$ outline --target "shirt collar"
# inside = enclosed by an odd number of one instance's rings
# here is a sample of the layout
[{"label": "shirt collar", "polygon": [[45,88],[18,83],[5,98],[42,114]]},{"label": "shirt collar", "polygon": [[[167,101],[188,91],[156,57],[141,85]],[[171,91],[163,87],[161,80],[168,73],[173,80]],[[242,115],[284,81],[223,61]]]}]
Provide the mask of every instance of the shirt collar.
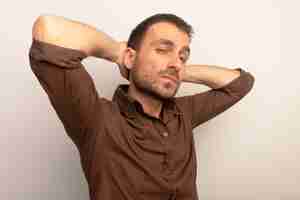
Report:
[{"label": "shirt collar", "polygon": [[[130,118],[134,118],[138,117],[138,113],[144,113],[142,106],[139,102],[128,95],[129,84],[122,84],[117,87],[117,88],[114,93],[113,97],[113,101],[117,102],[121,112],[126,116]],[[174,98],[170,98],[166,100],[165,100],[163,104],[162,113],[163,111],[162,115],[163,121],[167,122],[175,116],[180,115],[181,113],[175,103]]]}]

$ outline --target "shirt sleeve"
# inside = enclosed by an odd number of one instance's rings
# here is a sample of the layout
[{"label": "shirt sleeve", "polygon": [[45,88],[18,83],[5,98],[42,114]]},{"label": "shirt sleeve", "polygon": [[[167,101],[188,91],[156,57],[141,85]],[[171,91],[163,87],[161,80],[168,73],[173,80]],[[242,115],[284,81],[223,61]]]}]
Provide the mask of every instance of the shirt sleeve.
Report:
[{"label": "shirt sleeve", "polygon": [[51,103],[63,125],[67,133],[75,143],[77,145],[83,145],[90,136],[91,129],[94,123],[96,107],[98,103],[99,99],[98,95],[92,79],[80,61],[88,56],[82,51],[63,47],[33,39],[30,49],[29,54],[30,65],[33,72],[44,90],[47,94]]},{"label": "shirt sleeve", "polygon": [[200,93],[188,96],[180,97],[177,100],[180,105],[181,105],[183,110],[190,120],[191,120],[192,128],[194,128],[203,123],[213,118],[219,114],[223,112],[232,106],[244,97],[252,88],[255,80],[253,75],[240,68],[235,69],[240,71],[240,76],[236,78],[222,88],[215,89],[211,89],[207,91]]}]

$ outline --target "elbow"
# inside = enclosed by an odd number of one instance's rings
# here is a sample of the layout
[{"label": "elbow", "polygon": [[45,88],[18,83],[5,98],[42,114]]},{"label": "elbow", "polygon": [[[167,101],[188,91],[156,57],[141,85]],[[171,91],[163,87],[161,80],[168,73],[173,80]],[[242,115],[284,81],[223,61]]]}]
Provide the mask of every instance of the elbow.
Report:
[{"label": "elbow", "polygon": [[233,81],[223,89],[227,94],[233,97],[237,100],[241,99],[242,98],[248,94],[253,88],[255,80],[255,78],[251,73],[247,72],[244,71],[239,78],[238,78]]},{"label": "elbow", "polygon": [[41,40],[45,39],[46,36],[48,31],[47,26],[48,23],[49,25],[49,19],[52,17],[49,15],[40,15],[34,22],[32,29],[32,38],[39,40]]},{"label": "elbow", "polygon": [[243,96],[250,92],[252,89],[254,85],[255,79],[254,75],[251,73],[241,69],[240,72],[240,76],[241,77],[237,78],[237,88],[240,88],[236,91],[240,91],[240,92],[242,95]]},{"label": "elbow", "polygon": [[246,77],[245,78],[243,86],[244,84],[244,86],[240,88],[244,88],[240,91],[239,98],[242,98],[248,94],[253,88],[255,80],[254,76],[250,73],[248,72]]},{"label": "elbow", "polygon": [[249,74],[248,79],[248,93],[253,87],[255,82],[255,78],[251,73],[247,73]]}]

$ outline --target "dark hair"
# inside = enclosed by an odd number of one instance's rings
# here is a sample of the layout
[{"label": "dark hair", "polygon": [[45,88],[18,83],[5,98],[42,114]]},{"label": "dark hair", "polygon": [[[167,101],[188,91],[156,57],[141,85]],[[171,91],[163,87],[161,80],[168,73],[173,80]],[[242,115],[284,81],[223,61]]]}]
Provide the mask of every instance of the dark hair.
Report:
[{"label": "dark hair", "polygon": [[156,23],[161,22],[168,22],[175,25],[177,28],[188,34],[189,38],[192,38],[193,30],[192,26],[190,25],[181,18],[173,14],[169,14],[161,13],[160,14],[156,14],[147,18],[144,20],[133,29],[129,37],[129,39],[127,43],[129,48],[130,47],[136,50],[138,50],[139,49],[146,32],[150,26]]}]

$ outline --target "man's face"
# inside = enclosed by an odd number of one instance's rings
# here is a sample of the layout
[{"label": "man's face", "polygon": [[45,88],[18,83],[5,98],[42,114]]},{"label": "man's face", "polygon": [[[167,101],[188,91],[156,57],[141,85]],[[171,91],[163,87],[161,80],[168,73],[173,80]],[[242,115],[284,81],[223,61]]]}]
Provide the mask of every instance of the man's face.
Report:
[{"label": "man's face", "polygon": [[174,25],[166,22],[161,22],[150,26],[146,33],[139,50],[135,58],[131,71],[131,78],[132,82],[138,90],[160,99],[164,99],[172,97],[175,95],[181,83],[183,69],[190,53],[189,46],[190,40],[189,36]]}]

